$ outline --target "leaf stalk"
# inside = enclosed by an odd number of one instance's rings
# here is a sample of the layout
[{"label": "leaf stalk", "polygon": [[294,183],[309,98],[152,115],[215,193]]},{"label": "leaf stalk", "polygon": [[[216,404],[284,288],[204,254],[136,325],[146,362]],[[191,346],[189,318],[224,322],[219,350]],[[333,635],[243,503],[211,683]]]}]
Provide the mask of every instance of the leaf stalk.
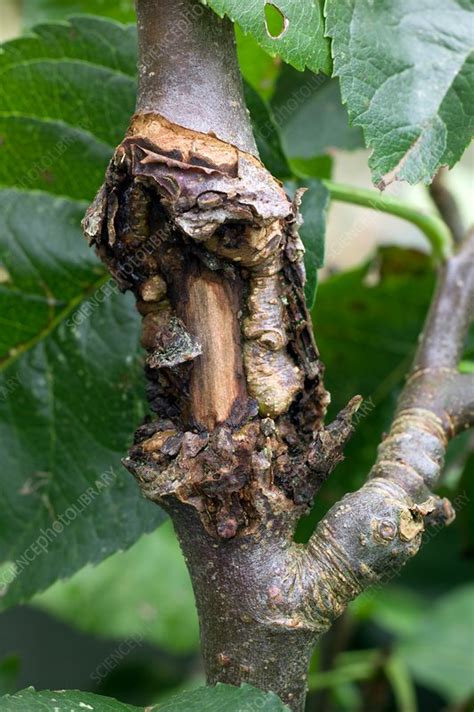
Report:
[{"label": "leaf stalk", "polygon": [[421,230],[431,245],[433,256],[437,262],[445,262],[453,253],[453,242],[451,233],[445,222],[437,216],[423,213],[402,201],[379,192],[338,183],[325,179],[323,183],[329,191],[331,199],[377,210],[400,218],[410,222]]}]

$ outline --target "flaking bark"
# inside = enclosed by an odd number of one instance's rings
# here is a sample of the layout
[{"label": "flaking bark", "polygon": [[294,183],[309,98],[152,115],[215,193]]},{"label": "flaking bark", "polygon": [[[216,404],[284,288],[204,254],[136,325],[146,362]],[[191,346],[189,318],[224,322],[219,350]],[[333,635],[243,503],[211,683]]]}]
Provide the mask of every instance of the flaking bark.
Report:
[{"label": "flaking bark", "polygon": [[[84,220],[85,234],[123,290],[133,291],[142,318],[149,403],[153,414],[137,431],[134,445],[124,463],[137,479],[145,495],[168,510],[173,520],[192,577],[200,620],[203,652],[209,682],[249,683],[275,692],[296,711],[304,707],[307,665],[315,642],[355,595],[389,571],[395,571],[419,549],[425,524],[434,519],[448,523],[454,515],[448,502],[433,495],[448,439],[473,423],[473,378],[457,374],[456,366],[473,309],[474,279],[473,240],[445,267],[412,373],[401,398],[398,411],[366,485],[343,499],[324,518],[307,546],[293,543],[296,520],[309,509],[320,485],[341,459],[344,445],[353,432],[351,418],[362,400],[356,396],[330,425],[323,424],[329,398],[322,381],[323,371],[304,298],[303,248],[298,235],[300,194],[291,200],[259,161],[243,100],[231,28],[193,0],[139,0],[140,86],[137,108],[126,137],[112,158],[104,183]],[[176,22],[182,18],[181,43],[176,41]],[[206,102],[196,76],[203,78]]]}]

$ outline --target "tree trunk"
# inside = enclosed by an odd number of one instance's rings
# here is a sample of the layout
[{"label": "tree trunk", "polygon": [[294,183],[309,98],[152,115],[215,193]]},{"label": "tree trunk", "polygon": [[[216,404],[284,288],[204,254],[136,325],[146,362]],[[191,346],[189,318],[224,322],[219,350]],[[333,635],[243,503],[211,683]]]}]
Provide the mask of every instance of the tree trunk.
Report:
[{"label": "tree trunk", "polygon": [[[249,683],[278,694],[295,712],[304,708],[308,662],[315,642],[355,595],[387,572],[387,567],[398,567],[420,547],[424,518],[452,519],[449,503],[431,496],[448,438],[473,421],[474,386],[454,373],[474,291],[455,292],[460,278],[474,284],[471,242],[441,283],[429,328],[392,429],[366,485],[334,506],[306,546],[293,543],[295,522],[311,505],[319,487],[341,458],[344,445],[352,432],[351,418],[362,400],[355,397],[330,426],[323,425],[329,397],[322,383],[322,368],[304,298],[303,248],[298,236],[300,195],[291,200],[259,161],[242,90],[232,26],[194,0],[138,0],[139,86],[137,109],[126,137],[114,154],[103,185],[84,220],[85,233],[122,288],[133,290],[143,322],[142,343],[147,352],[148,399],[154,416],[138,429],[126,465],[136,477],[145,495],[165,508],[172,518],[191,574],[200,621],[203,654],[209,683]],[[449,330],[450,346],[441,332],[438,315],[455,302],[464,315]],[[430,373],[431,331],[441,342],[445,361]]]},{"label": "tree trunk", "polygon": [[300,627],[297,617],[291,621],[291,610],[281,610],[286,594],[281,585],[282,575],[288,576],[295,566],[292,562],[293,546],[289,534],[272,530],[256,532],[248,536],[237,536],[225,541],[218,541],[203,529],[197,514],[188,509],[172,514],[193,583],[200,620],[202,648],[208,683],[224,682],[235,685],[247,682],[257,687],[275,692],[295,710],[303,710],[309,661],[315,642],[314,631]]}]

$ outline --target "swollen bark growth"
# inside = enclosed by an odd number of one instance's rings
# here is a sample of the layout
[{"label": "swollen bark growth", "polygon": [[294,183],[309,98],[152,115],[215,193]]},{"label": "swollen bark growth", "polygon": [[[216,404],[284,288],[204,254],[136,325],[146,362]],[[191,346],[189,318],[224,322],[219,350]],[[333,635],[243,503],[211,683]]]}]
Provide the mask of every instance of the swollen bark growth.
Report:
[{"label": "swollen bark growth", "polygon": [[[336,505],[321,523],[307,547],[293,543],[294,525],[312,502],[320,485],[340,460],[360,398],[354,398],[329,427],[323,421],[329,397],[322,383],[322,368],[304,298],[303,248],[298,235],[300,194],[291,200],[259,161],[243,99],[232,28],[194,0],[139,0],[137,4],[140,53],[138,106],[126,136],[112,158],[105,181],[85,219],[85,233],[122,288],[133,290],[143,322],[142,343],[147,352],[148,399],[154,415],[136,432],[135,443],[125,462],[146,495],[171,513],[191,574],[200,618],[203,651],[209,682],[249,683],[277,692],[295,711],[303,709],[308,660],[316,640],[355,595],[391,567],[399,566],[419,548],[425,518],[451,519],[449,503],[431,496],[448,438],[472,422],[473,386],[455,371],[473,297],[472,243],[447,267],[418,357],[390,434],[383,444],[368,484]],[[449,346],[438,325],[454,300],[463,315],[450,330]],[[438,333],[443,342],[444,363],[432,355]],[[461,277],[468,286],[462,294],[457,286]]]}]

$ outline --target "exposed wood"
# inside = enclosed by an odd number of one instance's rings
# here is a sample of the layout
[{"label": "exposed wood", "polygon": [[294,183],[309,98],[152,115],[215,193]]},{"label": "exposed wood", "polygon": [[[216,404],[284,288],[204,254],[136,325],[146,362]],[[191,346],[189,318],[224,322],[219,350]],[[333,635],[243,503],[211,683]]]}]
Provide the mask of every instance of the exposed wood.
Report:
[{"label": "exposed wood", "polygon": [[190,411],[196,424],[209,431],[230,419],[233,413],[245,412],[248,399],[242,359],[239,314],[240,308],[238,286],[228,280],[220,278],[204,267],[199,267],[189,273],[186,281],[183,285],[183,293],[187,298],[178,304],[178,312],[190,333],[196,335],[202,347],[202,353],[194,362],[190,380]]}]

